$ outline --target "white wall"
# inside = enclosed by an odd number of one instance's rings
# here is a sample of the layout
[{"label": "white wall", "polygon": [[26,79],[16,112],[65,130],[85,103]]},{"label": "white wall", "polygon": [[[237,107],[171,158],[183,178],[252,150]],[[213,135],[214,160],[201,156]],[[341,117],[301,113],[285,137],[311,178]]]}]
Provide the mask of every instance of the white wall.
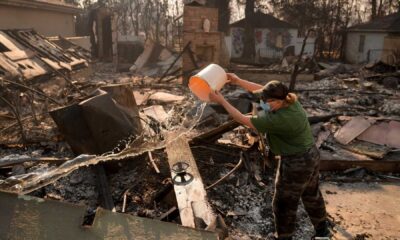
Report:
[{"label": "white wall", "polygon": [[[314,54],[315,46],[315,38],[313,37],[309,37],[306,42],[305,48],[304,49],[303,56],[311,56]],[[298,55],[300,54],[304,39],[305,38],[296,38],[295,50],[295,54]]]},{"label": "white wall", "polygon": [[[347,32],[346,49],[346,60],[350,63],[366,63],[368,60],[368,53],[369,51],[369,62],[375,62],[381,60],[382,51],[384,47],[384,39],[387,34],[385,33],[380,33],[358,32]],[[360,35],[365,35],[364,51],[359,53]]]},{"label": "white wall", "polygon": [[[255,49],[257,57],[274,59],[278,59],[282,57],[285,49],[290,46],[295,46],[295,54],[298,55],[301,49],[303,41],[303,38],[297,38],[298,33],[298,29],[275,29],[259,28],[254,30],[255,38]],[[231,28],[230,42],[232,46],[229,46],[232,58],[239,58],[242,56],[244,47],[244,28]],[[305,50],[305,54],[312,55],[314,52],[314,48],[315,38],[309,38],[306,45]],[[281,38],[280,41],[276,39]],[[276,36],[280,35],[280,37]]]},{"label": "white wall", "polygon": [[225,36],[224,41],[225,39],[225,45],[227,49],[226,48],[229,58],[229,60],[232,56],[232,40],[231,36]]},{"label": "white wall", "polygon": [[47,36],[56,36],[60,35],[64,37],[68,37],[75,36],[75,22],[73,14],[69,14],[52,11],[36,9],[24,8],[20,7],[0,6],[0,29],[22,29],[33,28],[40,34]]}]

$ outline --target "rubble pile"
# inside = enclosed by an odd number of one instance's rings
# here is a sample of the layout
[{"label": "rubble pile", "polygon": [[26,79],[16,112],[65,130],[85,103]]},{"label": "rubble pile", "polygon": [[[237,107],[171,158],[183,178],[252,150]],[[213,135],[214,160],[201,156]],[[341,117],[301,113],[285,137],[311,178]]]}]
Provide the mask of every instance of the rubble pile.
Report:
[{"label": "rubble pile", "polygon": [[[54,77],[44,81],[31,83],[28,88],[16,88],[8,84],[3,90],[11,105],[1,104],[1,116],[0,188],[5,191],[28,194],[44,198],[87,205],[85,222],[89,226],[99,206],[115,211],[150,218],[179,223],[180,219],[173,192],[173,182],[168,164],[169,156],[163,151],[168,144],[163,133],[170,130],[182,131],[190,141],[190,146],[207,190],[209,202],[214,211],[224,219],[230,234],[235,239],[263,239],[274,229],[271,205],[274,175],[273,170],[263,171],[258,148],[260,141],[258,134],[230,121],[229,115],[218,105],[202,103],[193,97],[186,88],[179,84],[181,79],[176,77],[170,83],[158,82],[159,78],[155,78],[128,73],[112,73],[112,64],[94,63],[89,68],[74,72],[73,86],[62,77]],[[310,82],[298,82],[296,91],[308,115],[321,155],[321,166],[323,170],[347,170],[343,176],[338,172],[324,174],[323,178],[327,181],[365,180],[380,181],[391,178],[396,180],[397,174],[373,174],[373,170],[390,172],[395,170],[399,146],[399,101],[397,89],[390,88],[373,78],[356,71],[352,68],[350,72],[344,68],[343,72],[333,70],[321,80]],[[223,91],[229,101],[243,113],[251,113],[254,102],[253,95],[228,85]],[[300,206],[296,237],[313,236],[313,229],[304,210]],[[128,126],[129,136],[124,136],[111,147],[104,147],[102,139],[111,139],[105,135],[117,126]],[[72,106],[78,106],[80,117],[69,117],[67,121],[57,121],[48,113],[61,109],[68,109]],[[84,144],[74,145],[76,134],[85,134],[76,125],[78,121],[84,119],[91,136]],[[106,96],[108,104],[94,104],[87,108],[89,102]],[[237,165],[242,153],[245,157],[242,165]],[[111,121],[110,112],[119,117]],[[91,120],[88,115],[96,114],[96,118]],[[67,131],[63,130],[67,126],[72,127]],[[18,109],[16,116],[12,109]],[[91,108],[97,110],[88,113]],[[220,179],[224,180],[214,186]],[[112,203],[107,205],[101,201]]]}]

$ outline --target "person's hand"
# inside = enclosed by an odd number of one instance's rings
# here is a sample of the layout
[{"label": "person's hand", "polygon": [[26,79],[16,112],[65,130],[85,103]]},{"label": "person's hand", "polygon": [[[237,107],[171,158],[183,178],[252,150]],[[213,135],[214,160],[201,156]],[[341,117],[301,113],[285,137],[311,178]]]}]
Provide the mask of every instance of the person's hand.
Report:
[{"label": "person's hand", "polygon": [[237,85],[240,80],[241,80],[236,74],[232,73],[227,73],[227,75],[228,83],[232,84]]},{"label": "person's hand", "polygon": [[223,95],[218,91],[211,91],[209,95],[209,98],[211,102],[213,102],[221,104],[224,99]]}]

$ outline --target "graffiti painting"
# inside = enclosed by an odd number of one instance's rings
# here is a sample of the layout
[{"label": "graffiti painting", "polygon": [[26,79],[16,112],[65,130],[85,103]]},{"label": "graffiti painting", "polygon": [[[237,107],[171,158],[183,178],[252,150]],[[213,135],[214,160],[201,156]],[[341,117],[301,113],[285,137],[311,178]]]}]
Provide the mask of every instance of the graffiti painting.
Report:
[{"label": "graffiti painting", "polygon": [[266,47],[268,48],[272,48],[276,50],[280,50],[281,51],[291,43],[292,37],[288,30],[284,29],[272,29],[267,33],[266,34]]},{"label": "graffiti painting", "polygon": [[232,31],[232,51],[233,49],[232,55],[235,57],[241,57],[243,53],[244,47],[244,29],[240,28],[233,28]]}]

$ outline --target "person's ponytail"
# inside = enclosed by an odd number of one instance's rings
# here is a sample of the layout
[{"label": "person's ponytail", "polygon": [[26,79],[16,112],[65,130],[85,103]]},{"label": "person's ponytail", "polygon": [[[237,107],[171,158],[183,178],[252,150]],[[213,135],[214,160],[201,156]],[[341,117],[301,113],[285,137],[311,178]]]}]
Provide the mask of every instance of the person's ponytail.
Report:
[{"label": "person's ponytail", "polygon": [[297,95],[294,93],[288,93],[285,100],[288,104],[292,104],[296,102],[298,99]]}]

